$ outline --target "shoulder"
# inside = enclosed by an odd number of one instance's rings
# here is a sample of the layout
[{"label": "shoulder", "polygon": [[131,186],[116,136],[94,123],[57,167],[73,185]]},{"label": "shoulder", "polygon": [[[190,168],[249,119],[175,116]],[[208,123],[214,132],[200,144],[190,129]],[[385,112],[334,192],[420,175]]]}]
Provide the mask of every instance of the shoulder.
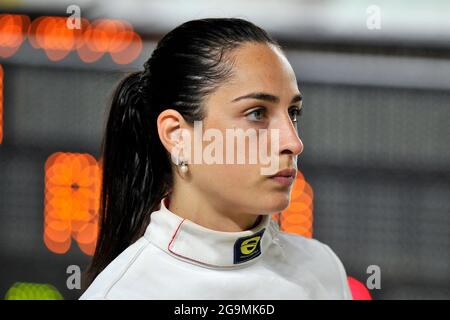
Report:
[{"label": "shoulder", "polygon": [[82,295],[79,299],[82,300],[105,300],[108,298],[108,294],[111,290],[126,274],[139,258],[147,247],[149,243],[144,237],[142,237],[127,248],[108,265],[95,279]]},{"label": "shoulder", "polygon": [[280,244],[287,249],[291,250],[295,250],[296,252],[300,252],[308,256],[319,258],[327,260],[331,259],[333,260],[338,259],[336,255],[330,247],[324,243],[316,239],[306,237],[281,231],[278,233],[278,237],[280,240]]},{"label": "shoulder", "polygon": [[346,271],[341,261],[333,250],[326,244],[318,240],[284,232],[279,232],[278,235],[280,245],[294,263],[306,264],[311,271],[318,277],[325,286],[335,288],[340,296],[345,299],[351,299],[351,293],[348,284]]}]

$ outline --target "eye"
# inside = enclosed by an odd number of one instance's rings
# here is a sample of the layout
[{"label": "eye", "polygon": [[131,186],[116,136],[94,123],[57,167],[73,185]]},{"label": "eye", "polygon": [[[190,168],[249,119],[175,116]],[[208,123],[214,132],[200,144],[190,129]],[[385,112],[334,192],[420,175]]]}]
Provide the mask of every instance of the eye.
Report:
[{"label": "eye", "polygon": [[290,109],[290,114],[292,118],[291,118],[294,123],[296,123],[298,122],[298,118],[301,117],[301,116],[303,112],[303,108],[295,107],[294,107]]},{"label": "eye", "polygon": [[253,117],[253,120],[252,117],[248,118],[251,121],[261,121],[263,116],[265,115],[266,111],[266,109],[262,107],[254,110],[246,114],[246,117],[253,116],[257,116],[255,117],[257,118]]}]

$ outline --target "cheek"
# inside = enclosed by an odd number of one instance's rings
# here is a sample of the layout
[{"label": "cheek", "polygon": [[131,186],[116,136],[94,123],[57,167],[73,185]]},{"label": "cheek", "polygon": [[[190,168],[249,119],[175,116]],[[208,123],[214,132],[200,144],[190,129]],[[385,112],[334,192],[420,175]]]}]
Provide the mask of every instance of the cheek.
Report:
[{"label": "cheek", "polygon": [[[262,188],[264,181],[264,177],[261,172],[261,167],[268,167],[267,160],[265,164],[260,163],[260,140],[258,128],[251,128],[256,131],[252,139],[237,132],[238,137],[231,138],[230,145],[227,144],[227,138],[226,129],[235,129],[239,128],[245,130],[250,129],[239,122],[221,119],[219,120],[211,117],[203,122],[203,134],[210,129],[219,130],[221,139],[217,137],[218,132],[209,135],[207,140],[205,136],[201,137],[206,139],[201,142],[201,150],[198,155],[205,161],[207,157],[209,162],[213,162],[213,159],[224,162],[221,164],[196,164],[192,169],[195,184],[202,189],[213,188],[215,192],[227,189],[227,193],[237,194],[242,193],[248,193]],[[233,150],[235,164],[227,164],[227,148],[231,146]],[[237,164],[238,154],[244,157],[244,164]],[[192,141],[191,155],[193,160],[194,154],[194,145]],[[263,154],[267,154],[267,145],[263,145]],[[244,141],[243,148],[241,151],[239,146],[243,147],[236,140]],[[250,163],[250,158],[256,158],[256,163]],[[266,137],[266,142],[271,137]]]},{"label": "cheek", "polygon": [[196,184],[203,189],[213,189],[216,191],[220,191],[238,195],[253,190],[259,186],[261,182],[261,179],[259,171],[259,166],[251,165],[236,165],[238,164],[231,165],[227,164],[221,165],[217,164],[211,165],[196,165],[192,173]]},{"label": "cheek", "polygon": [[192,172],[198,177],[202,179],[202,181],[220,185],[224,187],[229,187],[248,186],[255,183],[255,181],[258,177],[258,168],[254,168],[251,170],[248,165],[227,164],[221,165],[217,164],[211,165],[201,164],[203,165],[196,165],[195,172]]}]

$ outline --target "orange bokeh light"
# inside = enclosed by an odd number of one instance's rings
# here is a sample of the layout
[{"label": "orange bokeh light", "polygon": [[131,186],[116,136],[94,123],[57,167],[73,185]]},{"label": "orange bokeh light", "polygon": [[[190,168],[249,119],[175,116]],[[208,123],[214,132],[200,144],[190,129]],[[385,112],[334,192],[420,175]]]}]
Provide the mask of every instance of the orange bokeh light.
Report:
[{"label": "orange bokeh light", "polygon": [[128,64],[134,61],[142,51],[142,39],[133,29],[130,23],[121,20],[101,19],[90,22],[85,18],[80,19],[80,29],[72,29],[67,26],[67,17],[44,16],[34,19],[31,24],[28,16],[21,15],[1,14],[0,19],[0,57],[9,57],[16,52],[27,36],[32,47],[36,49],[43,49],[50,61],[59,61],[63,59],[72,51],[76,51],[83,62],[90,63],[97,61],[106,53],[110,54],[113,61],[118,64]]},{"label": "orange bokeh light", "polygon": [[88,154],[57,152],[50,156],[45,163],[45,196],[44,219],[44,242],[49,250],[55,253],[62,254],[69,250],[72,237],[77,242],[80,248],[85,254],[92,255],[95,249],[97,234],[100,190],[101,168],[97,160]]},{"label": "orange bokeh light", "polygon": [[30,21],[29,17],[24,15],[6,14],[0,14],[0,57],[7,58],[13,55],[20,47],[24,41],[28,32]]},{"label": "orange bokeh light", "polygon": [[118,64],[126,64],[130,63],[136,59],[142,51],[142,42],[141,38],[133,29],[131,25],[123,21],[106,19],[100,19],[94,21],[86,27],[81,38],[82,42],[77,48],[80,59],[87,63],[93,62],[99,59],[104,53],[109,53],[114,62]]},{"label": "orange bokeh light", "polygon": [[2,144],[3,140],[3,68],[1,64],[0,66],[0,144]]},{"label": "orange bokeh light", "polygon": [[2,144],[3,140],[3,68],[0,64],[0,144]]},{"label": "orange bokeh light", "polygon": [[137,33],[130,31],[124,31],[117,35],[121,40],[115,42],[122,43],[126,44],[122,50],[121,46],[116,46],[115,50],[110,53],[112,60],[119,64],[128,64],[135,60],[139,56],[141,52],[143,47],[141,38]]}]

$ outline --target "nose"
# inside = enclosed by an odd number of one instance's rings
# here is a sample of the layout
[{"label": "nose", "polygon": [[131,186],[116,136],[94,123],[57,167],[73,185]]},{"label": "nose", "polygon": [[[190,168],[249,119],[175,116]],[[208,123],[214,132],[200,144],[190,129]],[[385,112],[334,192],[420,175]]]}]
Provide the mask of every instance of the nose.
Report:
[{"label": "nose", "polygon": [[279,130],[280,134],[279,139],[279,146],[280,154],[288,154],[294,157],[298,156],[303,152],[304,146],[302,141],[299,136],[298,131],[295,125],[292,121],[289,116],[282,119],[284,120],[280,123]]}]

